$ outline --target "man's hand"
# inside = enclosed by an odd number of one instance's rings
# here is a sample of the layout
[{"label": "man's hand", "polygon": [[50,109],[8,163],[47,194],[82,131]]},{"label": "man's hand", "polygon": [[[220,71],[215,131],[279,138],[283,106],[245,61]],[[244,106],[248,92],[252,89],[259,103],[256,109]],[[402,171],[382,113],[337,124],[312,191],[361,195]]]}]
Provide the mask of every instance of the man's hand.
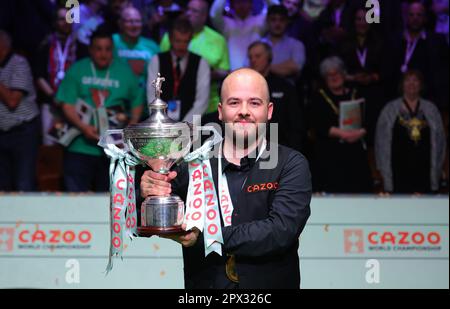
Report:
[{"label": "man's hand", "polygon": [[[164,238],[171,239],[179,243],[185,247],[189,247],[193,246],[196,242],[200,232],[197,228],[194,227],[193,229],[189,231],[185,234],[177,235],[160,235],[161,238]],[[186,224],[182,224],[182,229],[186,231]]]},{"label": "man's hand", "polygon": [[85,137],[90,140],[94,140],[98,141],[99,139],[99,137],[98,132],[96,127],[91,125],[86,125],[81,128],[81,130],[82,132]]},{"label": "man's hand", "polygon": [[164,196],[172,193],[170,181],[174,179],[178,174],[174,171],[169,172],[169,174],[165,175],[157,173],[151,170],[147,170],[141,177],[141,182],[140,186],[141,190],[141,196],[145,198],[145,197],[150,196]]}]

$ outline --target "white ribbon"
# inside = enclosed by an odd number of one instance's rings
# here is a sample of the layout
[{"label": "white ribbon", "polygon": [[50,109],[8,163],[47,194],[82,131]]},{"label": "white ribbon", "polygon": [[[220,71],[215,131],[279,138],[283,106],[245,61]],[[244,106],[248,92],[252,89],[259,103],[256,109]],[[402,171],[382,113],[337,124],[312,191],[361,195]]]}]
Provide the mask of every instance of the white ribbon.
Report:
[{"label": "white ribbon", "polygon": [[214,145],[222,141],[222,137],[214,130],[214,134],[213,138],[206,141],[200,148],[185,156],[184,160],[188,162],[189,170],[189,180],[188,193],[186,199],[186,208],[185,217],[186,229],[189,230],[196,226],[204,235],[205,257],[212,252],[216,252],[220,255],[222,254],[221,247],[223,243],[219,210],[219,204],[212,174],[212,170],[209,158],[209,154]]},{"label": "white ribbon", "polygon": [[108,142],[107,136],[114,134],[121,133],[121,130],[109,130],[103,135],[98,144],[103,147],[106,154],[110,159],[109,176],[110,174],[110,229],[111,235],[109,261],[106,270],[106,275],[112,270],[113,264],[113,257],[122,256],[123,250],[123,235],[124,229],[127,236],[131,239],[136,235],[137,227],[137,217],[134,181],[135,172],[134,167],[141,162],[126,151],[119,148],[112,143]]}]

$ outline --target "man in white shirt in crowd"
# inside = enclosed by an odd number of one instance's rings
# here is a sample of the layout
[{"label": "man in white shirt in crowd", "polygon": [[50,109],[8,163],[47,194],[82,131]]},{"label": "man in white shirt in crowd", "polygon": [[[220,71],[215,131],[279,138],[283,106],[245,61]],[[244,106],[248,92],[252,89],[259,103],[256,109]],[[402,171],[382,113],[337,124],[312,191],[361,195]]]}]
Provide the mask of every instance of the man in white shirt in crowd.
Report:
[{"label": "man in white shirt in crowd", "polygon": [[[224,35],[228,41],[228,45],[230,58],[230,67],[232,71],[245,66],[248,46],[253,42],[261,38],[266,29],[266,19],[267,7],[263,8],[262,12],[257,15],[252,15],[253,0],[230,0],[232,17],[224,16],[223,13],[225,6],[226,0],[215,0],[212,5],[210,11],[210,16],[214,27]],[[279,4],[279,0],[266,0],[266,6]]]}]

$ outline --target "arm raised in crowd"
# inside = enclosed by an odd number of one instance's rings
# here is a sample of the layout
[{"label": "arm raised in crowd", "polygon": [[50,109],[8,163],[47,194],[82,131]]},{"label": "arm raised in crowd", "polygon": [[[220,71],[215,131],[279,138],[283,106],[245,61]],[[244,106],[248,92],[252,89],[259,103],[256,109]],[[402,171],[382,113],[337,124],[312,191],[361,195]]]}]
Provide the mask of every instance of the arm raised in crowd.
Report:
[{"label": "arm raised in crowd", "polygon": [[225,29],[226,25],[225,18],[223,15],[223,13],[225,6],[226,0],[215,0],[212,5],[210,9],[210,15],[211,21],[214,26],[217,30],[223,34],[225,34]]}]

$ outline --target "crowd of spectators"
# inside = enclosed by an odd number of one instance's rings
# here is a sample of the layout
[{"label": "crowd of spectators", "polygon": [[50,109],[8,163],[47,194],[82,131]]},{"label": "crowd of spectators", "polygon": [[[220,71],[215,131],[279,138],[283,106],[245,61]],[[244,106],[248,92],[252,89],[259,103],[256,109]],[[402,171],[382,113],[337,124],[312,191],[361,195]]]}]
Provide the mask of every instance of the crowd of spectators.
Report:
[{"label": "crowd of spectators", "polygon": [[[268,82],[274,109],[272,122],[279,123],[278,142],[304,153],[311,163],[314,191],[322,193],[448,193],[449,17],[448,0],[272,0],[83,0],[78,7],[66,7],[67,0],[1,0],[0,5],[0,191],[36,191],[103,192],[108,190],[108,160],[97,144],[100,135],[108,128],[120,128],[146,119],[148,115],[147,103],[154,99],[154,90],[151,83],[159,71],[166,79],[163,88],[163,98],[168,104],[169,115],[176,120],[192,121],[194,115],[202,115],[202,122],[218,122],[217,112],[221,82],[229,72],[242,67],[249,67],[261,73]],[[349,126],[344,115],[349,105],[357,113]]]}]

